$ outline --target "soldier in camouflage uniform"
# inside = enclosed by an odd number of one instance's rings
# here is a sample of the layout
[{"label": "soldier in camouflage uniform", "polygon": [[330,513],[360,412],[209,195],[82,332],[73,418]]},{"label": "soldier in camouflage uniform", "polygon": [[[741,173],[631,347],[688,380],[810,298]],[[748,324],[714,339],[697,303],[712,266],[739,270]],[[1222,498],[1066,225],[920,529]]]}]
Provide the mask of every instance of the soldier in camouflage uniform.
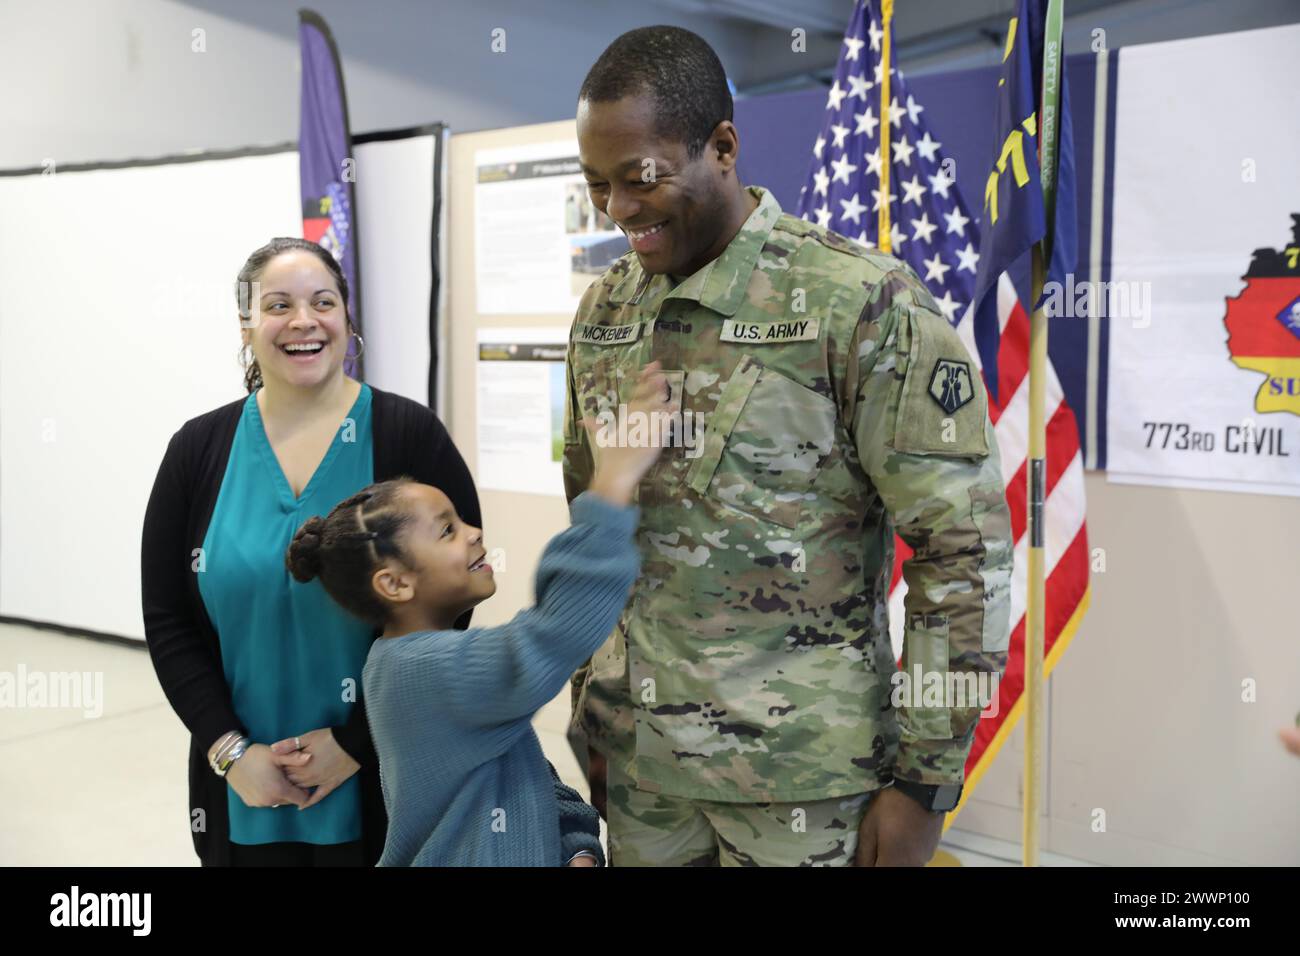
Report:
[{"label": "soldier in camouflage uniform", "polygon": [[[641,575],[611,639],[574,678],[574,720],[605,764],[611,860],[615,865],[924,863],[936,847],[944,814],[924,801],[924,786],[960,786],[980,708],[890,699],[896,667],[886,618],[895,529],[909,545],[903,668],[908,672],[999,675],[1008,647],[1012,540],[998,451],[976,367],[927,290],[904,263],[783,212],[769,191],[740,185],[735,169],[738,140],[720,64],[702,39],[677,28],[653,27],[626,33],[592,67],[578,105],[579,152],[594,204],[627,231],[633,247],[583,295],[569,340],[564,479],[569,500],[586,488],[599,453],[580,419],[615,420],[644,364],[658,359],[682,408],[675,439],[639,485]],[[670,85],[686,83],[691,95],[675,99]]]}]

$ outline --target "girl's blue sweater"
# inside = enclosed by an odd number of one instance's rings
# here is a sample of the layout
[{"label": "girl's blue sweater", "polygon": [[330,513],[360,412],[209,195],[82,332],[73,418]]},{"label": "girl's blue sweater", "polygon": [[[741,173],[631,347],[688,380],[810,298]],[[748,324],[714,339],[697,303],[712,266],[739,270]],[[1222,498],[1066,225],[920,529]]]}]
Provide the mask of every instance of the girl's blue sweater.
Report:
[{"label": "girl's blue sweater", "polygon": [[[565,862],[555,780],[530,723],[536,711],[561,691],[573,673],[611,635],[641,567],[633,536],[640,515],[636,505],[620,506],[587,491],[570,502],[571,526],[547,543],[535,577],[536,604],[499,627],[420,632],[374,641],[363,671],[363,693],[376,750],[388,820],[387,840],[379,866],[559,866]],[[576,808],[568,803],[562,810],[571,816]]]}]

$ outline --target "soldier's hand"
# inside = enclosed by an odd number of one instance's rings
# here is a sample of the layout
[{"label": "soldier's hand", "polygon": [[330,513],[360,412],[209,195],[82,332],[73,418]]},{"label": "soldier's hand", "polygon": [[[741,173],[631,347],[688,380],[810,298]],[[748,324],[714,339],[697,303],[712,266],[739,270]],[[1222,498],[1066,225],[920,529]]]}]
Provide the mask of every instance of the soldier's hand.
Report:
[{"label": "soldier's hand", "polygon": [[855,866],[923,866],[933,857],[942,834],[944,812],[928,811],[912,798],[890,787],[880,791],[871,799],[859,827],[859,838],[855,861]]},{"label": "soldier's hand", "polygon": [[618,413],[627,415],[627,427],[620,429],[617,421],[601,421],[587,417],[582,420],[595,449],[596,468],[590,488],[597,493],[620,503],[627,503],[641,478],[671,442],[673,415],[680,410],[680,401],[672,400],[666,376],[662,372],[658,361],[649,364],[641,370],[632,400]]},{"label": "soldier's hand", "polygon": [[606,807],[606,797],[607,793],[606,782],[607,763],[604,755],[589,746],[588,751],[588,779],[590,790],[590,803],[597,811],[600,817],[608,822]]}]

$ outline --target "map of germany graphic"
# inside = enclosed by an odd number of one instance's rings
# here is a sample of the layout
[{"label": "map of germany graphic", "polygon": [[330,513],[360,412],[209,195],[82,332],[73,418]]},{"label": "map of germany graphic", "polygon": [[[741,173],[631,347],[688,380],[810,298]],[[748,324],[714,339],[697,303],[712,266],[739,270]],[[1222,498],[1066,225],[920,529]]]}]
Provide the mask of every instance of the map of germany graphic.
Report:
[{"label": "map of germany graphic", "polygon": [[1266,376],[1255,397],[1255,410],[1260,413],[1285,412],[1300,416],[1300,214],[1292,214],[1292,242],[1283,249],[1256,249],[1243,279],[1247,285],[1237,297],[1226,299],[1225,325],[1228,333],[1227,348],[1233,362],[1240,368],[1262,373]]}]

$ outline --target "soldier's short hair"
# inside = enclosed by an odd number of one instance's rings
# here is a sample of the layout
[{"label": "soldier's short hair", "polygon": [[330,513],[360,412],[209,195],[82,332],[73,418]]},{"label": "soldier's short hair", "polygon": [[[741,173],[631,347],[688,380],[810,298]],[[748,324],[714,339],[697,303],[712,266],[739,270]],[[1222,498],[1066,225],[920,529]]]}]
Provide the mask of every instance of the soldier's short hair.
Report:
[{"label": "soldier's short hair", "polygon": [[733,118],[733,101],[724,69],[716,53],[703,38],[686,29],[667,25],[658,25],[634,29],[621,35],[608,46],[589,71],[580,90],[579,99],[594,102],[614,101],[630,95],[651,94],[656,104],[656,134],[685,143],[689,159],[699,157],[716,124]]}]

